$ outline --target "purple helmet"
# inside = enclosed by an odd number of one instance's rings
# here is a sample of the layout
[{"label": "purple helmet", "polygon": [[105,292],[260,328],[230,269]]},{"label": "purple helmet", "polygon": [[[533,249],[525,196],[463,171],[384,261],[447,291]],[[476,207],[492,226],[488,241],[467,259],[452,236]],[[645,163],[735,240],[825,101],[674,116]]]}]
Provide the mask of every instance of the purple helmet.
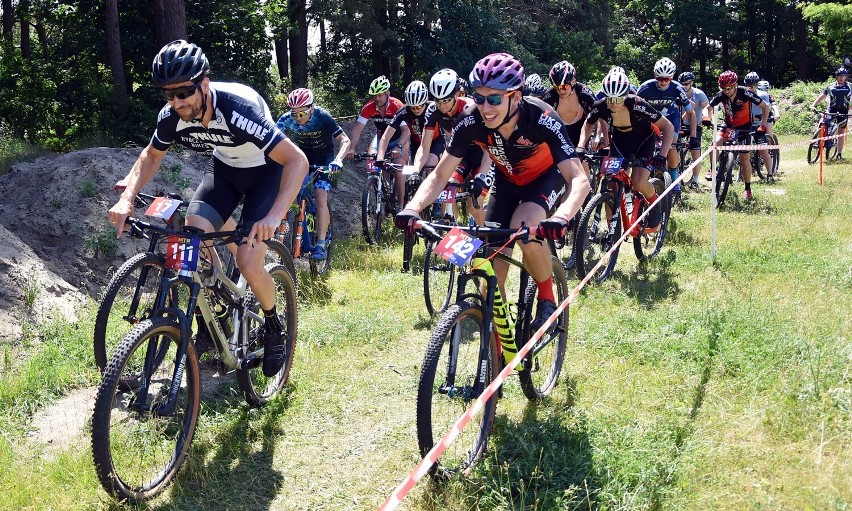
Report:
[{"label": "purple helmet", "polygon": [[508,53],[493,53],[479,60],[475,65],[469,76],[471,87],[488,87],[499,90],[512,91],[522,88],[525,83],[524,67],[518,59]]}]

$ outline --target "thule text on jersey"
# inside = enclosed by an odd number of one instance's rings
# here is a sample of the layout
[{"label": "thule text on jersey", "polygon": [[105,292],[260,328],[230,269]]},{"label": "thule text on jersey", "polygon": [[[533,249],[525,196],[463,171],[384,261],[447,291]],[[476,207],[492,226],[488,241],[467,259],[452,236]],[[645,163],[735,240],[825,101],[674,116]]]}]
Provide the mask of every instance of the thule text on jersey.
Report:
[{"label": "thule text on jersey", "polygon": [[235,111],[232,114],[231,123],[248,134],[253,136],[259,140],[263,140],[269,132],[269,129],[264,129],[258,124],[249,120]]}]

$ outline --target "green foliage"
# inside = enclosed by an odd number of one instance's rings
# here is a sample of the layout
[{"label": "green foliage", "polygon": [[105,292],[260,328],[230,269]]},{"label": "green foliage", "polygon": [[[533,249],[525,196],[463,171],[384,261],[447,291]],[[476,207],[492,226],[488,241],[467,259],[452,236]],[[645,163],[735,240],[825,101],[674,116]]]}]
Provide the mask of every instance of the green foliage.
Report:
[{"label": "green foliage", "polygon": [[114,256],[118,250],[118,244],[115,230],[111,227],[97,230],[86,236],[84,244],[85,249],[92,252],[92,257],[97,258],[102,257],[109,258]]},{"label": "green foliage", "polygon": [[811,135],[815,129],[816,121],[816,115],[810,110],[810,106],[823,90],[827,83],[815,83],[795,82],[788,87],[781,89],[774,89],[770,91],[775,100],[779,104],[781,111],[781,116],[774,126],[775,132],[780,135]]},{"label": "green foliage", "polygon": [[852,35],[852,5],[845,5],[830,2],[817,4],[803,5],[802,12],[804,17],[812,22],[818,23],[821,31],[830,39],[841,40]]},{"label": "green foliage", "polygon": [[191,182],[189,178],[181,175],[182,167],[178,162],[169,167],[162,168],[162,173],[166,180],[179,190],[183,190],[189,186]]}]

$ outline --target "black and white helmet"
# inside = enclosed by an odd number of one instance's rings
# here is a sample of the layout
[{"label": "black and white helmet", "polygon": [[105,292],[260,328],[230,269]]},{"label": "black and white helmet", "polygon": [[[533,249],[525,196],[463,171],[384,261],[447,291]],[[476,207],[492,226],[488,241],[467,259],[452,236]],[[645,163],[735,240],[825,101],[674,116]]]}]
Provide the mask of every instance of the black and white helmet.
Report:
[{"label": "black and white helmet", "polygon": [[458,82],[458,75],[454,70],[446,68],[435,73],[430,79],[429,90],[432,96],[436,99],[444,99],[455,93],[459,85]]},{"label": "black and white helmet", "polygon": [[602,82],[602,91],[606,97],[622,97],[627,95],[630,89],[629,77],[623,72],[615,71],[606,75]]},{"label": "black and white helmet", "polygon": [[543,83],[540,75],[534,73],[527,76],[525,84],[529,91],[537,90],[543,86]]},{"label": "black and white helmet", "polygon": [[405,102],[407,106],[419,106],[425,104],[428,99],[428,92],[426,84],[418,80],[414,80],[405,88]]},{"label": "black and white helmet", "polygon": [[196,45],[183,40],[176,40],[164,46],[155,57],[152,64],[152,81],[155,87],[160,87],[190,81],[198,81],[209,69],[209,62],[201,49]]},{"label": "black and white helmet", "polygon": [[744,84],[749,87],[756,86],[760,79],[759,75],[755,72],[751,70],[744,78]]},{"label": "black and white helmet", "polygon": [[676,66],[674,62],[668,57],[664,57],[656,62],[654,68],[654,73],[655,77],[659,77],[670,78],[674,76],[676,70]]},{"label": "black and white helmet", "polygon": [[757,88],[762,91],[768,92],[769,91],[771,87],[770,83],[766,80],[760,80],[757,85]]}]

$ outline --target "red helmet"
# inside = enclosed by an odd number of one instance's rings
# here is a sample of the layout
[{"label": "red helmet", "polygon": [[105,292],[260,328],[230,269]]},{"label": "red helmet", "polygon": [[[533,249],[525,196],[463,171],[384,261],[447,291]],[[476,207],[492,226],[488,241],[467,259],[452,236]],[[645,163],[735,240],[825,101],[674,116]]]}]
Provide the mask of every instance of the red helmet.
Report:
[{"label": "red helmet", "polygon": [[312,105],[314,101],[313,94],[311,90],[304,88],[299,88],[294,90],[288,95],[287,104],[289,108],[298,108]]},{"label": "red helmet", "polygon": [[726,70],[719,76],[718,81],[719,87],[723,88],[735,85],[738,81],[738,76],[734,71],[730,70]]}]

